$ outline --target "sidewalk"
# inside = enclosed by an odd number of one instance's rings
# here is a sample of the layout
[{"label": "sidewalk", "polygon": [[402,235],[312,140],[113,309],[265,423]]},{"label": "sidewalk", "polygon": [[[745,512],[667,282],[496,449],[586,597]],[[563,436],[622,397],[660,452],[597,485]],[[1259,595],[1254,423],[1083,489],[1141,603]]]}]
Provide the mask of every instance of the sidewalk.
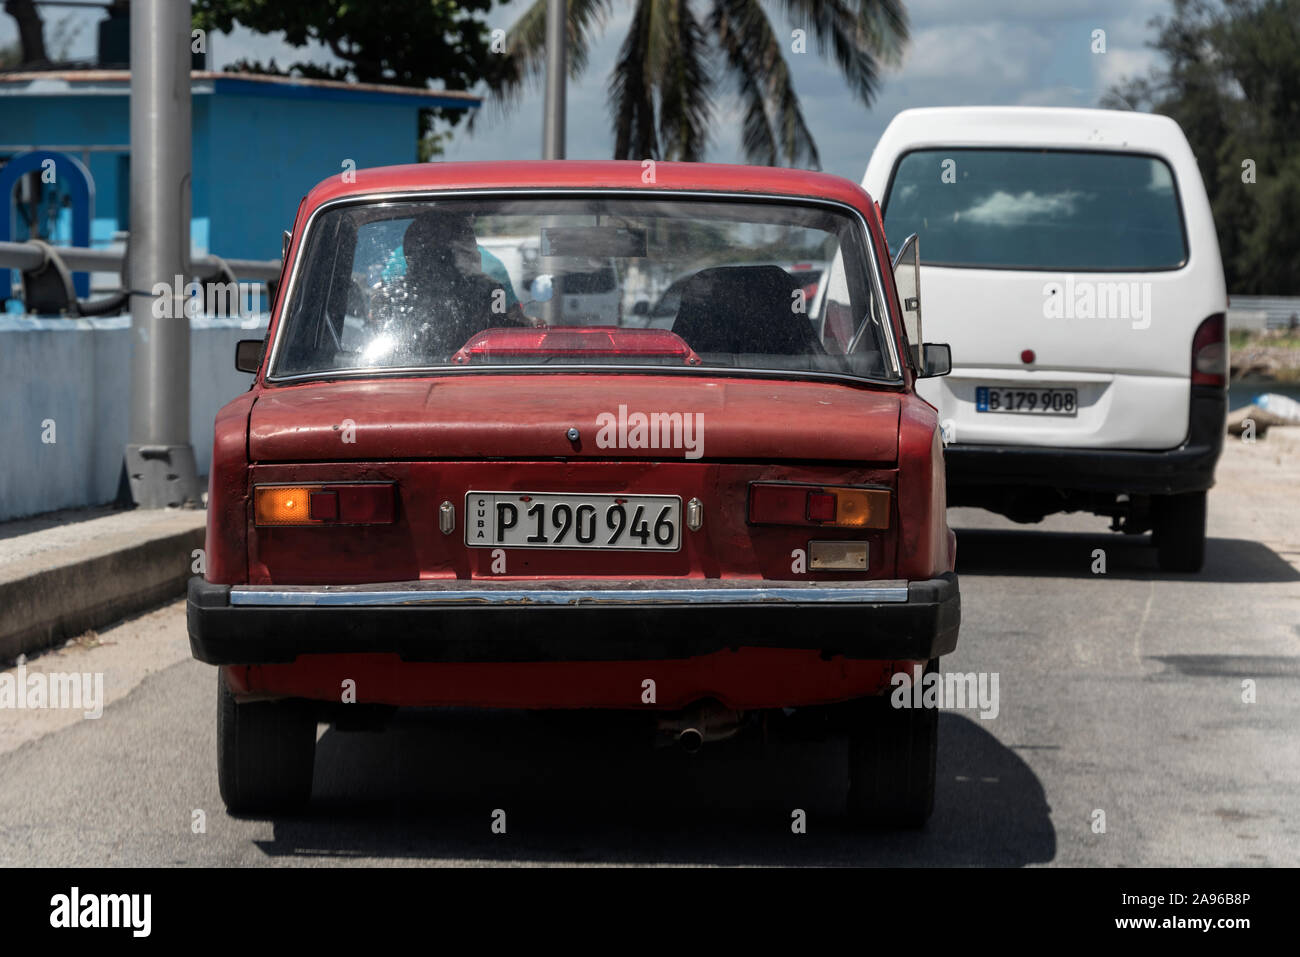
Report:
[{"label": "sidewalk", "polygon": [[0,662],[10,662],[20,654],[30,655],[61,644],[74,637],[183,594],[194,560],[191,552],[204,546],[206,510],[196,509],[124,510],[103,507],[60,511],[0,524]]}]

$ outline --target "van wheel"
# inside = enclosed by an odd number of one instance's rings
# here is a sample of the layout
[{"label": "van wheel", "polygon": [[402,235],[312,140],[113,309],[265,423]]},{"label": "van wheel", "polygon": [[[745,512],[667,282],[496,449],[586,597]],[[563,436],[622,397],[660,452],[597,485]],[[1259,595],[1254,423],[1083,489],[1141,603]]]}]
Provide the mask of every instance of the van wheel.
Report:
[{"label": "van wheel", "polygon": [[1161,570],[1176,572],[1200,572],[1204,563],[1206,528],[1206,491],[1174,495],[1156,496],[1152,498],[1152,538],[1157,550],[1157,562]]},{"label": "van wheel", "polygon": [[310,704],[302,699],[238,704],[218,669],[218,710],[217,733],[219,790],[228,811],[235,814],[251,814],[299,810],[310,801],[316,734],[316,720]]},{"label": "van wheel", "polygon": [[[932,814],[935,791],[938,731],[938,708],[893,708],[888,694],[852,702],[848,713],[849,725],[848,758],[849,784],[847,807],[849,817],[855,824],[911,828],[922,828]],[[925,669],[926,675],[937,671],[938,659],[932,659]]]}]

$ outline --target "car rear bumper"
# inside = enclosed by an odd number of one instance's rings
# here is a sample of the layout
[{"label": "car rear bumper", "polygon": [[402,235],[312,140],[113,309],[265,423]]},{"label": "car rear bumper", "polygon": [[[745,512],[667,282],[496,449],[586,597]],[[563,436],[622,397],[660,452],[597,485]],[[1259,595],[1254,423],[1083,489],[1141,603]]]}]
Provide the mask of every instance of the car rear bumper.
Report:
[{"label": "car rear bumper", "polygon": [[1207,490],[1213,485],[1215,467],[1224,442],[1227,397],[1223,388],[1194,387],[1192,391],[1188,437],[1179,447],[1167,450],[1147,451],[1113,449],[951,444],[945,450],[946,473],[950,491],[973,486],[1046,486],[1060,489],[1137,494],[1171,494]]},{"label": "car rear bumper", "polygon": [[905,582],[763,582],[719,580],[611,582],[607,581],[490,582],[455,580],[356,586],[237,586],[210,584],[198,576],[190,580],[186,615],[193,657],[208,663],[248,665],[290,662],[303,655],[390,653],[412,662],[642,661],[684,659],[738,647],[808,649],[858,660],[928,660],[954,650],[961,618],[957,576],[947,573],[933,580]]}]

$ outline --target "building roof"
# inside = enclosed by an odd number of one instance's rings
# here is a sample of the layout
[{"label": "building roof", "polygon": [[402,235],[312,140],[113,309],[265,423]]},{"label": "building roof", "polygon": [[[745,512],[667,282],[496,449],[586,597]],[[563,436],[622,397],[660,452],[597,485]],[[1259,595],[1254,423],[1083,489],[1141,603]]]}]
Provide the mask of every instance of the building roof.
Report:
[{"label": "building roof", "polygon": [[[191,71],[192,95],[209,95],[213,94],[359,103],[406,104],[417,107],[438,107],[472,109],[481,105],[483,98],[464,91],[424,89],[412,87],[261,74],[206,71]],[[72,70],[0,73],[0,96],[49,96],[90,95],[127,96],[130,91],[130,71],[109,69]]]},{"label": "building roof", "polygon": [[336,174],[315,186],[306,198],[307,211],[331,199],[382,192],[417,192],[449,189],[548,188],[558,189],[603,188],[701,191],[727,193],[740,192],[833,200],[869,209],[872,201],[857,184],[836,175],[795,169],[757,166],[655,161],[653,183],[645,179],[647,169],[641,161],[538,160],[532,161],[436,162],[355,170],[355,181],[346,183]]}]

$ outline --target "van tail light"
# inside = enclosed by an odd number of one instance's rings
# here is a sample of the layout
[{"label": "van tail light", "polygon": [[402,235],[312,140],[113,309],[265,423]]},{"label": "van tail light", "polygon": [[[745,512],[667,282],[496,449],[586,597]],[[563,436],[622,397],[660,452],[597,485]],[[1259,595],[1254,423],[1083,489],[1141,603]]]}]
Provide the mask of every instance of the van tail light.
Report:
[{"label": "van tail light", "polygon": [[393,483],[331,483],[299,485],[259,485],[254,487],[255,525],[262,526],[354,525],[391,524],[395,521],[396,491]]},{"label": "van tail light", "polygon": [[1223,387],[1227,385],[1228,365],[1228,348],[1225,333],[1225,316],[1221,313],[1206,318],[1197,329],[1193,338],[1191,378],[1192,385]]},{"label": "van tail light", "polygon": [[749,523],[757,525],[799,525],[846,528],[885,529],[889,527],[890,493],[889,489],[871,489],[771,483],[751,483],[749,491]]}]

